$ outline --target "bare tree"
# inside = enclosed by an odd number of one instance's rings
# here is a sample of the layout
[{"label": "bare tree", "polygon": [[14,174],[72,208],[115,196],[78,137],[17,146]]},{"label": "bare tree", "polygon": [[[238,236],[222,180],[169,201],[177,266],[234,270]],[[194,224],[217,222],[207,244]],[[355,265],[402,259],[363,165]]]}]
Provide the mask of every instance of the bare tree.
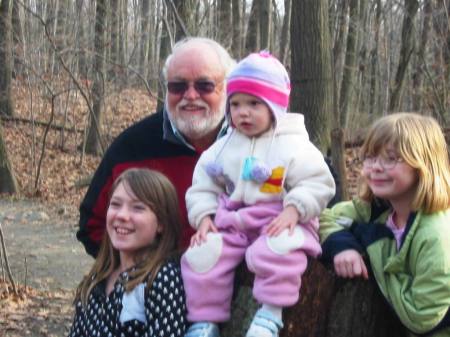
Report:
[{"label": "bare tree", "polygon": [[95,53],[93,70],[94,74],[94,79],[92,87],[93,110],[93,114],[90,115],[90,121],[86,144],[86,152],[92,154],[99,154],[103,153],[103,146],[101,137],[102,133],[103,110],[104,106],[105,77],[104,68],[105,64],[104,60],[105,48],[105,30],[106,8],[106,0],[97,0],[96,11],[95,34]]},{"label": "bare tree", "polygon": [[261,49],[265,49],[269,50],[271,49],[270,40],[270,36],[272,29],[272,4],[271,0],[260,0],[260,6],[259,10],[260,18],[259,22],[260,26],[260,45]]},{"label": "bare tree", "polygon": [[242,22],[241,17],[240,0],[232,0],[232,48],[231,53],[232,51],[233,56],[239,59],[241,58],[242,34]]},{"label": "bare tree", "polygon": [[85,40],[85,28],[83,20],[84,17],[83,12],[83,4],[84,0],[76,0],[76,12],[77,24],[75,25],[76,29],[76,36],[75,40],[77,45],[77,56],[78,66],[77,70],[79,75],[87,79],[88,68],[87,49],[87,44]]},{"label": "bare tree", "polygon": [[108,75],[114,82],[118,80],[117,76],[119,75],[119,65],[123,65],[122,60],[120,56],[120,46],[121,42],[120,29],[120,20],[122,9],[120,5],[121,1],[119,0],[110,0],[110,12],[109,10],[110,17],[109,21],[110,45],[110,59],[112,64],[109,68]]},{"label": "bare tree", "polygon": [[22,66],[21,62],[22,50],[24,43],[23,35],[22,22],[20,12],[20,7],[18,1],[13,1],[12,16],[11,20],[12,22],[12,26],[13,32],[12,36],[13,46],[14,62],[13,71],[16,76],[22,74]]},{"label": "bare tree", "polygon": [[414,35],[415,29],[414,20],[419,7],[419,2],[416,0],[404,0],[405,10],[402,28],[402,34],[400,56],[394,84],[391,90],[390,98],[389,111],[391,112],[400,111],[401,97],[405,81],[406,71],[410,62],[411,57],[414,50]]},{"label": "bare tree", "polygon": [[374,115],[378,108],[377,99],[379,96],[379,89],[378,87],[380,82],[379,77],[379,70],[378,51],[380,35],[381,17],[382,8],[381,0],[376,0],[375,7],[376,5],[376,13],[373,26],[374,34],[374,41],[373,46],[370,53],[370,73],[369,96],[369,102],[368,111],[369,115]]},{"label": "bare tree", "polygon": [[218,40],[225,48],[229,48],[231,44],[232,32],[230,28],[232,23],[232,10],[231,5],[232,5],[231,1],[227,0],[218,0],[219,5],[218,14],[219,31],[218,32]]},{"label": "bare tree", "polygon": [[284,0],[284,6],[285,12],[283,20],[283,24],[281,32],[280,47],[280,61],[285,65],[287,60],[286,60],[289,48],[289,43],[288,43],[290,35],[290,30],[291,10],[291,6],[292,0]]},{"label": "bare tree", "polygon": [[260,49],[260,26],[259,21],[260,17],[259,13],[260,9],[260,2],[257,0],[253,0],[250,13],[247,27],[247,31],[245,43],[245,55]]},{"label": "bare tree", "polygon": [[150,44],[150,39],[149,37],[151,21],[150,20],[151,16],[150,15],[150,0],[141,0],[141,24],[140,41],[139,46],[140,44],[140,51],[139,68],[141,74],[145,74],[147,67],[148,56]]},{"label": "bare tree", "polygon": [[192,19],[193,15],[192,14],[194,6],[193,0],[168,0],[169,4],[174,5],[173,11],[172,20],[175,24],[176,29],[175,31],[174,40],[177,41],[185,37],[190,35],[190,31],[193,24]]},{"label": "bare tree", "polygon": [[350,9],[349,22],[347,37],[347,45],[346,49],[343,76],[340,95],[339,98],[339,123],[342,128],[345,128],[347,124],[348,109],[352,98],[353,87],[355,84],[356,65],[357,59],[356,51],[357,47],[359,12],[359,4],[360,0],[351,0],[349,8]]},{"label": "bare tree", "polygon": [[[7,151],[6,146],[3,135],[2,127],[0,122],[0,193],[14,193],[18,192],[18,185],[10,162]],[[4,3],[7,0],[3,0]]]},{"label": "bare tree", "polygon": [[291,103],[291,111],[298,112],[304,114],[307,128],[311,139],[318,147],[324,151],[329,147],[330,139],[331,114],[333,105],[331,64],[329,28],[328,23],[328,0],[309,0],[307,1],[292,1],[292,17],[297,19],[291,21],[291,80],[292,84]]},{"label": "bare tree", "polygon": [[423,82],[425,62],[425,58],[431,25],[432,5],[432,0],[424,0],[423,21],[421,33],[420,44],[417,49],[416,64],[415,70],[413,76],[413,110],[420,111],[422,107],[423,86]]},{"label": "bare tree", "polygon": [[[167,20],[167,8],[165,8],[165,18],[163,26],[160,40],[159,61],[159,69],[161,70],[163,66],[164,61],[170,53],[171,47],[171,32],[170,32]],[[157,108],[156,106],[157,112],[163,108],[164,100],[163,100],[165,93],[165,84],[162,80],[162,75],[160,78],[158,88],[158,95]]]},{"label": "bare tree", "polygon": [[14,108],[11,89],[12,83],[12,43],[11,24],[12,0],[2,0],[0,7],[0,115],[13,116],[14,114]]}]

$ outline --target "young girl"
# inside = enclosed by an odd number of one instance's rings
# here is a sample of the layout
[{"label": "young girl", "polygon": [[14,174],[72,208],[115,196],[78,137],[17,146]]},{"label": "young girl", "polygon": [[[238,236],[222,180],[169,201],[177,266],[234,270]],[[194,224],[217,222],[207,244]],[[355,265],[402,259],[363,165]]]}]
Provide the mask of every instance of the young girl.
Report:
[{"label": "young girl", "polygon": [[106,217],[107,232],[104,236],[98,256],[91,270],[78,287],[75,301],[76,305],[76,313],[69,336],[74,337],[83,336],[87,337],[98,336],[105,337],[118,336],[163,336],[168,337],[183,336],[186,328],[184,293],[179,267],[175,257],[176,249],[181,230],[178,214],[178,201],[174,187],[167,178],[158,172],[145,169],[129,169],[121,174],[113,185]]},{"label": "young girl", "polygon": [[373,275],[383,294],[404,325],[414,334],[424,334],[436,336],[450,336],[450,209],[450,178],[448,154],[444,136],[438,124],[434,119],[412,113],[397,113],[380,119],[371,128],[361,150],[363,164],[362,173],[363,181],[361,197],[350,201],[340,203],[324,211],[320,218],[320,232],[323,243],[323,257],[333,262],[337,275],[344,277],[370,277],[363,255],[367,255]]},{"label": "young girl", "polygon": [[240,62],[227,79],[227,97],[226,115],[231,125],[231,131],[201,155],[194,171],[193,184],[186,194],[189,221],[198,232],[192,237],[191,246],[182,258],[182,273],[186,291],[189,321],[194,322],[186,336],[219,336],[217,324],[230,318],[230,305],[233,289],[234,270],[245,257],[249,268],[255,275],[253,295],[262,306],[257,312],[247,333],[247,337],[277,336],[282,324],[282,308],[295,304],[299,297],[300,277],[307,267],[307,255],[316,256],[320,253],[317,217],[335,193],[334,181],[321,153],[309,140],[303,121],[303,115],[286,113],[289,98],[290,86],[288,74],[281,63],[267,52],[252,54]]}]

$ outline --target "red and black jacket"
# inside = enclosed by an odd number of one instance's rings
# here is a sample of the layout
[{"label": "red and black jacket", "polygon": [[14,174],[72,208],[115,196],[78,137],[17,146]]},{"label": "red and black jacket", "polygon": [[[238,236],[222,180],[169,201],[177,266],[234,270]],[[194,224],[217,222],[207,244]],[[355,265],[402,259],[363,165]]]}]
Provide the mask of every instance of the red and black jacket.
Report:
[{"label": "red and black jacket", "polygon": [[182,218],[183,231],[181,247],[187,247],[191,236],[194,231],[188,224],[185,202],[185,192],[191,184],[194,167],[201,153],[198,153],[175,137],[166,116],[161,111],[144,119],[122,132],[113,142],[105,154],[94,176],[80,207],[80,216],[79,229],[77,233],[77,239],[82,242],[88,254],[96,257],[106,225],[105,218],[108,205],[109,193],[111,186],[116,178],[125,170],[132,167],[145,167],[157,170],[167,176],[176,188],[180,204],[180,211]]}]

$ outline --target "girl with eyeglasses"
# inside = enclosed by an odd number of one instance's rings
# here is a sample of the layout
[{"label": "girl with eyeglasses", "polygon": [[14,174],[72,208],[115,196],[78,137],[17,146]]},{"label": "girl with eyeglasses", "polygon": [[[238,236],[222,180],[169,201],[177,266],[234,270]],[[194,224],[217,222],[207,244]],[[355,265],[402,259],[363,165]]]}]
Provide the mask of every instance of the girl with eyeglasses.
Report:
[{"label": "girl with eyeglasses", "polygon": [[411,336],[422,334],[429,336],[450,336],[450,179],[449,162],[446,141],[439,125],[433,118],[411,113],[397,113],[379,119],[370,129],[361,150],[363,160],[361,189],[360,196],[351,201],[342,202],[323,212],[320,218],[320,232],[324,259],[333,263],[337,275],[346,278],[362,277],[366,279],[374,278],[383,294]]}]

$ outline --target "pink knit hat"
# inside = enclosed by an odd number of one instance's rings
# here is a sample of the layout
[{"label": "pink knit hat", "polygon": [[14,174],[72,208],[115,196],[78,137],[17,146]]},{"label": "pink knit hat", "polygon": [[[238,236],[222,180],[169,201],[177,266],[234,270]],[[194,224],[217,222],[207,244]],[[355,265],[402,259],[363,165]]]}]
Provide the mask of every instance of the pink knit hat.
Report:
[{"label": "pink knit hat", "polygon": [[269,107],[274,115],[275,119],[281,114],[286,112],[289,104],[290,84],[289,76],[284,66],[273,56],[267,51],[262,51],[258,53],[253,53],[241,60],[227,78],[227,100],[226,113],[229,118],[229,99],[235,93],[244,93],[252,95],[264,101]]}]

